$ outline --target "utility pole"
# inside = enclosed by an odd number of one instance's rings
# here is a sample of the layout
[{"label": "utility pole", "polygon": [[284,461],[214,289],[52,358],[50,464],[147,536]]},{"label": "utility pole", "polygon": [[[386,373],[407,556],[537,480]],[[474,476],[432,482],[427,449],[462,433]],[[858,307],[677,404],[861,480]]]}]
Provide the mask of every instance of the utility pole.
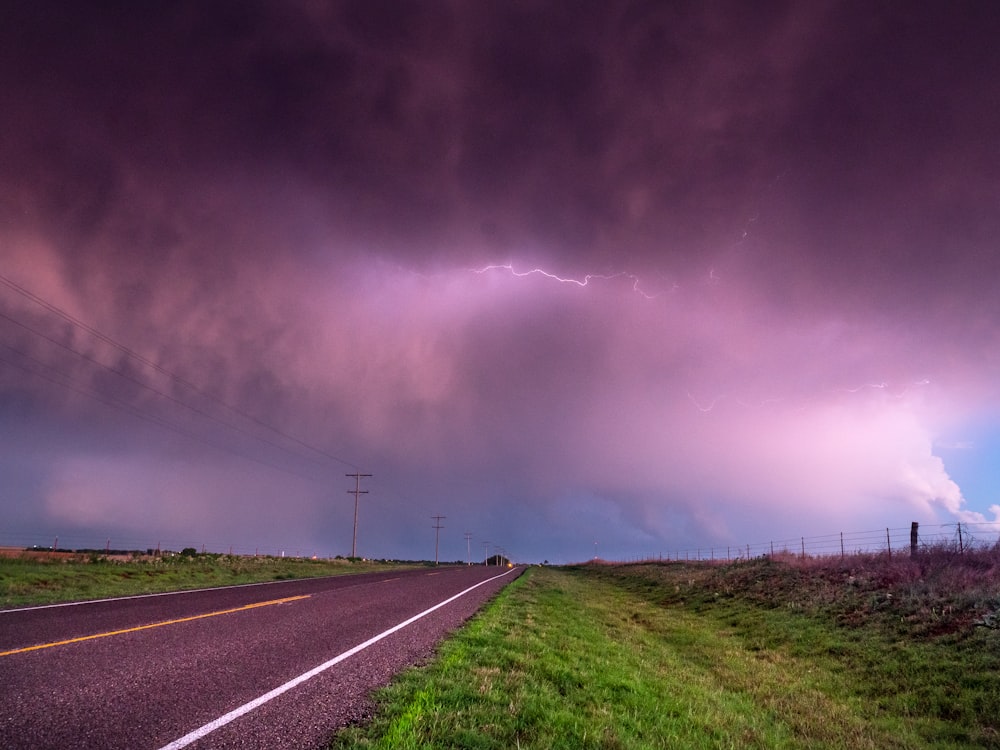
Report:
[{"label": "utility pole", "polygon": [[360,479],[364,477],[371,477],[372,475],[358,472],[354,474],[346,474],[347,477],[354,477],[356,480],[356,486],[354,490],[348,490],[348,494],[354,494],[355,498],[354,521],[354,525],[352,543],[352,549],[351,558],[356,557],[356,543],[358,515],[358,502],[360,494],[367,494],[368,490],[360,490]]},{"label": "utility pole", "polygon": [[438,565],[438,552],[439,530],[444,527],[439,522],[446,517],[441,515],[436,515],[431,517],[437,522],[432,528],[434,528],[436,532],[435,537],[435,565]]},{"label": "utility pole", "polygon": [[467,542],[467,565],[471,565],[471,541],[472,533],[467,531],[464,535]]},{"label": "utility pole", "polygon": [[488,568],[489,565],[489,546],[490,542],[486,541],[481,542],[484,546],[486,554],[485,564]]}]

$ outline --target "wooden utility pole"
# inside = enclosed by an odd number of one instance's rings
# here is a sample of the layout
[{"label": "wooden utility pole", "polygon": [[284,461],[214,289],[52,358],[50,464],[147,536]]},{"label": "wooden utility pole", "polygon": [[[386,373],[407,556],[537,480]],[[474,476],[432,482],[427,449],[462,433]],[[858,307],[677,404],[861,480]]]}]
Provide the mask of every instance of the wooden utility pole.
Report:
[{"label": "wooden utility pole", "polygon": [[434,528],[436,532],[435,537],[435,565],[438,565],[438,553],[439,531],[443,527],[440,523],[440,521],[447,517],[440,515],[431,516],[436,522],[432,528]]},{"label": "wooden utility pole", "polygon": [[355,498],[354,521],[351,558],[356,557],[356,544],[358,517],[358,504],[360,494],[367,494],[368,490],[360,490],[360,479],[363,477],[370,477],[373,475],[360,473],[346,474],[347,477],[353,477],[357,480],[355,489],[346,491],[350,494],[354,494]]},{"label": "wooden utility pole", "polygon": [[471,541],[472,533],[467,531],[464,535],[467,542],[467,565],[471,565]]}]

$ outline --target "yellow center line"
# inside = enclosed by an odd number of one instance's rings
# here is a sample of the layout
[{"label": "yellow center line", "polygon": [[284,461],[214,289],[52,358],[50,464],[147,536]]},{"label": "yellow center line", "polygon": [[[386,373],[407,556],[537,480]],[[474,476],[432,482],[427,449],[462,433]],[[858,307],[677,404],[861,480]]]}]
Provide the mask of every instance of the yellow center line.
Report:
[{"label": "yellow center line", "polygon": [[154,623],[113,631],[78,637],[70,639],[0,652],[0,657],[70,644],[100,638],[124,634],[221,615],[232,613],[309,598],[311,595],[301,595],[245,605],[239,607]]}]

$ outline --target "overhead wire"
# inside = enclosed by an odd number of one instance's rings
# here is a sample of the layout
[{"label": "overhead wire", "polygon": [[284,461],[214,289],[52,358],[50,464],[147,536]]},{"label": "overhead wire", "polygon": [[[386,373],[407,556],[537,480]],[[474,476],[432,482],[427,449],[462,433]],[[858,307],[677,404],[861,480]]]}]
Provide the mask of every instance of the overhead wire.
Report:
[{"label": "overhead wire", "polygon": [[57,340],[38,330],[1,312],[0,318],[5,319],[23,328],[29,332],[73,354],[126,380],[199,416],[206,418],[294,456],[298,458],[302,458],[318,464],[316,460],[295,453],[285,447],[265,438],[219,418],[203,410],[184,402],[121,370],[106,364],[91,356]]},{"label": "overhead wire", "polygon": [[[59,308],[1,274],[0,283],[73,326],[82,330],[126,355],[188,389],[278,436],[325,458],[356,469],[357,465],[296,437],[223,400],[114,339],[92,326]],[[0,311],[0,317],[96,366],[100,367],[197,415],[303,460],[320,465],[325,465],[314,457],[303,454],[210,413],[160,390],[127,372],[111,366],[54,338]],[[143,418],[191,438],[206,442],[193,434],[147,414]],[[108,402],[95,394],[74,388],[73,389],[107,404]],[[230,450],[238,455],[260,462],[247,455]],[[280,468],[268,462],[261,462],[274,468]],[[22,356],[26,354],[7,346]],[[215,447],[222,447],[208,442]],[[53,380],[57,384],[66,385]]]},{"label": "overhead wire", "polygon": [[324,450],[278,428],[203,389],[196,384],[153,361],[126,345],[119,342],[91,325],[56,306],[0,273],[0,283],[39,306],[58,316],[72,325],[83,330],[128,356],[164,375],[175,382],[218,404],[229,411],[262,427],[283,438],[326,458],[356,469],[361,470],[355,463]]},{"label": "overhead wire", "polygon": [[[195,433],[182,428],[120,399],[100,394],[94,391],[81,388],[66,380],[60,380],[46,373],[33,370],[0,356],[0,362],[6,365],[92,399],[108,407],[113,408],[172,432],[212,448],[231,453],[239,457],[285,473],[312,481],[321,481],[316,477],[307,475],[237,450],[229,446],[217,443]],[[0,345],[20,356],[64,377],[71,377],[33,356],[0,341]]]}]

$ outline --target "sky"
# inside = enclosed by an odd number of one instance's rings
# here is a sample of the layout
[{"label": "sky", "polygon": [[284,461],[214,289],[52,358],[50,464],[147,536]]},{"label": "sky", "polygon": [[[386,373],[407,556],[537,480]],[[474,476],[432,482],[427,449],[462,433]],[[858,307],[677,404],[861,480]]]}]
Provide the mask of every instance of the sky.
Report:
[{"label": "sky", "polygon": [[[153,547],[348,555],[430,559],[438,533],[441,559],[480,559],[497,545],[523,561],[607,559],[920,524],[977,523],[985,539],[1000,529],[1000,90],[1000,12],[992,2],[460,2],[456,1],[65,3],[12,0],[0,14],[0,544]],[[364,476],[354,537],[355,472]]]}]

